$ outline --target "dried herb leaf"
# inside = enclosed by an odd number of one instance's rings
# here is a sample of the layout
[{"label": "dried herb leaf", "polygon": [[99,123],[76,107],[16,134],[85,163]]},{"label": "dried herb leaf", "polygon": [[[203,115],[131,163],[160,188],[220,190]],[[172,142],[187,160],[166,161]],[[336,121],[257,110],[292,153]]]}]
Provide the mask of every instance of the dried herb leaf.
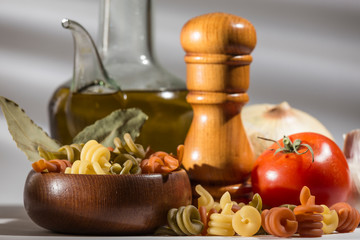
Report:
[{"label": "dried herb leaf", "polygon": [[18,105],[12,101],[4,97],[0,96],[0,105],[7,121],[9,131],[17,145],[17,147],[25,153],[29,160],[33,162],[38,160],[41,158],[38,153],[38,148],[39,146],[49,151],[56,151],[60,146],[56,141],[49,137],[47,133],[34,123]]},{"label": "dried herb leaf", "polygon": [[84,128],[78,135],[74,137],[73,142],[76,143],[84,143],[92,139],[96,140],[105,146],[114,146],[113,141],[114,137],[120,137],[122,141],[124,141],[123,136],[125,133],[129,133],[133,139],[139,136],[141,128],[145,122],[149,117],[139,109],[135,108],[131,108],[129,109],[120,109],[113,112],[104,118],[97,121],[93,124]]}]

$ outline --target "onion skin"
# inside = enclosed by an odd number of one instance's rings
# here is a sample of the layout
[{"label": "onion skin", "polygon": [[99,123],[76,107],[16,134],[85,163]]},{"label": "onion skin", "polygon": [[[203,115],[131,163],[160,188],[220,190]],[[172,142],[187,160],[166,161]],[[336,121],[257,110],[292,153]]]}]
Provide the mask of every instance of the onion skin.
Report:
[{"label": "onion skin", "polygon": [[348,162],[349,167],[352,180],[352,191],[350,196],[348,202],[353,206],[360,212],[360,129],[354,129],[344,135],[344,144],[343,151]]},{"label": "onion skin", "polygon": [[271,104],[258,104],[245,106],[242,110],[242,119],[244,127],[254,151],[254,156],[256,160],[272,143],[258,138],[259,136],[262,137],[276,140],[280,139],[285,135],[289,135],[302,132],[313,132],[321,134],[333,140],[334,140],[332,135],[321,122],[309,114],[297,109],[293,108],[286,102],[283,102],[277,105]]}]

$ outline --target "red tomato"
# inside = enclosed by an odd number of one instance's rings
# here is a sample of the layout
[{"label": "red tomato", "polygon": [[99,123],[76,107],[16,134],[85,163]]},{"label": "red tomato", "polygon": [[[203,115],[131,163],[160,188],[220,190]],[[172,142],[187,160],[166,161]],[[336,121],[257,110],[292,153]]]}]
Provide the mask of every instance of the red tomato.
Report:
[{"label": "red tomato", "polygon": [[[347,200],[350,190],[350,177],[348,165],[344,155],[340,148],[330,139],[322,135],[315,133],[306,132],[290,135],[289,138],[293,144],[296,139],[300,139],[302,144],[307,144],[312,148],[314,155],[314,162],[310,150],[304,154],[300,155],[293,152],[289,153],[279,152],[274,155],[279,146],[275,143],[268,149],[263,152],[256,161],[253,169],[251,178],[254,193],[259,193],[262,198],[264,204],[270,207],[274,207],[283,204],[300,204],[299,197],[300,192],[303,186],[308,186],[315,197],[316,204],[323,204],[330,206],[335,203]],[[300,146],[298,152],[302,153],[308,148],[304,146]],[[277,142],[284,148],[282,139]]]}]

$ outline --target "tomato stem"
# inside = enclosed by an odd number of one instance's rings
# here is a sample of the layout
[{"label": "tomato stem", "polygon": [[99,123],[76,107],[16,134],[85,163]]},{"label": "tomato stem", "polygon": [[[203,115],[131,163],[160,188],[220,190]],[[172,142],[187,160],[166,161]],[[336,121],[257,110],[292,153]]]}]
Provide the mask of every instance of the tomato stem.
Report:
[{"label": "tomato stem", "polygon": [[[313,150],[310,145],[306,144],[302,144],[300,139],[296,139],[293,143],[288,136],[284,136],[282,140],[283,140],[284,147],[281,146],[278,141],[275,141],[275,140],[262,137],[257,136],[259,137],[258,138],[263,140],[270,141],[275,143],[280,147],[274,152],[274,156],[275,155],[280,152],[287,153],[295,153],[299,155],[301,155],[307,153],[309,150],[312,155],[312,162],[314,162],[314,154]],[[305,150],[307,151],[301,152],[298,151],[300,147],[304,147],[308,148]],[[274,150],[276,149],[271,149]]]}]

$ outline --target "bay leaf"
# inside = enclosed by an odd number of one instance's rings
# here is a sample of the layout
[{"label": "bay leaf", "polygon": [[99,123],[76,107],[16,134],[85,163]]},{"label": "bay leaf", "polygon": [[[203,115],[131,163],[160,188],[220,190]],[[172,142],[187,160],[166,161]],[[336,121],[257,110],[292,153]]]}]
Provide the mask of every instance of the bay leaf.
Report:
[{"label": "bay leaf", "polygon": [[90,140],[94,139],[103,145],[107,147],[114,147],[113,140],[115,137],[119,137],[124,142],[123,135],[128,132],[134,140],[139,136],[141,128],[145,122],[149,117],[138,108],[130,108],[128,109],[121,109],[114,111],[110,114],[102,119],[98,120],[93,124],[84,128],[81,132],[76,135],[73,140],[74,143],[85,143]]},{"label": "bay leaf", "polygon": [[44,131],[30,119],[23,109],[22,109],[14,102],[0,95],[0,105],[6,119],[9,131],[17,145],[17,147],[25,153],[28,159],[32,162],[39,160],[41,158],[38,152],[38,148],[39,146],[49,151],[56,151],[60,146],[58,142],[53,139]]}]

